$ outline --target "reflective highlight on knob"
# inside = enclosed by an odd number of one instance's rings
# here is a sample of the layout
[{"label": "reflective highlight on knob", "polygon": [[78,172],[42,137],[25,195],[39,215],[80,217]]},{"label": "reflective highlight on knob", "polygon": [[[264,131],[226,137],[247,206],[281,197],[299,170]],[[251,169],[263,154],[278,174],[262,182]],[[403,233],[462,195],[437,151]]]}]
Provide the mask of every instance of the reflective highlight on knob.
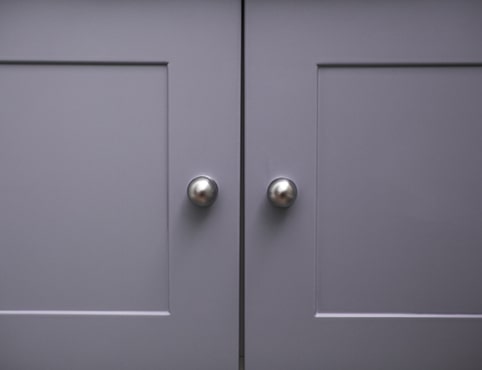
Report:
[{"label": "reflective highlight on knob", "polygon": [[187,194],[190,201],[197,206],[202,207],[207,207],[212,205],[215,201],[217,197],[218,189],[216,182],[212,179],[206,176],[198,176],[190,181],[187,190]]},{"label": "reflective highlight on knob", "polygon": [[283,208],[287,208],[291,206],[295,201],[297,197],[297,188],[294,182],[287,178],[277,178],[271,182],[268,188],[267,195],[269,200],[273,206]]}]

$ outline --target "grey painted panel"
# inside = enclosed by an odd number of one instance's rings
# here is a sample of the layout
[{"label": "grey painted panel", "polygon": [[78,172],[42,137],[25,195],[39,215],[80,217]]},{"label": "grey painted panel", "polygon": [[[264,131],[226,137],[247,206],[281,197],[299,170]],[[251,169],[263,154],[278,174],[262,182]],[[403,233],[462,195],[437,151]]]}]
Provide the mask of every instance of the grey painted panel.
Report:
[{"label": "grey painted panel", "polygon": [[[469,292],[456,292],[466,300],[450,306],[429,298],[399,304],[396,308],[443,309],[448,313],[477,311],[479,315],[448,316],[443,314],[415,315],[394,312],[395,306],[381,298],[379,302],[390,315],[369,315],[372,309],[364,298],[337,306],[338,314],[330,317],[318,305],[316,292],[317,178],[324,172],[317,173],[317,147],[320,156],[344,148],[342,158],[356,157],[360,151],[335,135],[329,149],[319,144],[317,132],[318,78],[339,76],[349,72],[319,71],[318,65],[375,64],[405,64],[482,63],[482,50],[479,46],[482,35],[482,7],[479,1],[317,1],[300,1],[248,0],[246,6],[246,320],[245,367],[249,370],[282,369],[325,370],[426,369],[448,370],[455,369],[474,370],[482,368],[482,320],[476,297],[469,297]],[[468,189],[463,199],[472,199],[474,203],[458,202],[459,210],[465,206],[462,218],[470,223],[462,226],[457,219],[455,235],[469,242],[460,247],[465,256],[455,257],[468,262],[467,252],[476,260],[480,260],[480,233],[474,227],[479,210],[481,191],[474,191],[481,178],[468,170],[481,158],[476,139],[480,132],[480,117],[461,119],[461,124],[469,133],[456,131],[449,123],[455,111],[438,105],[429,115],[442,114],[442,129],[425,148],[429,127],[422,124],[418,147],[422,151],[421,169],[435,163],[434,176],[440,175],[457,189]],[[349,82],[342,86],[347,98],[336,94],[338,79],[325,94],[330,97],[330,109],[343,106],[343,117],[356,116],[352,105],[359,104],[359,117],[375,117],[381,109],[387,117],[392,106],[381,106],[375,98],[379,97],[389,104],[391,95],[384,96],[370,84],[386,84],[387,93],[395,93],[399,85],[412,91],[419,80],[403,70],[396,86],[380,80],[378,75],[369,75],[361,87]],[[362,171],[342,175],[358,179],[350,188],[355,188],[365,172],[381,166],[380,147],[397,126],[392,122],[375,133],[365,132],[372,124],[368,119],[362,126],[351,126],[359,131],[352,139],[355,143],[365,140],[373,144],[372,163],[363,163]],[[470,101],[460,102],[455,92],[435,90],[433,100],[438,104],[455,94],[453,107],[468,108],[471,113],[480,115],[476,102],[480,92],[477,71],[470,69],[453,71],[450,78],[459,86],[467,74],[476,79],[459,93]],[[266,187],[276,176],[287,176],[295,181],[299,189],[297,202],[288,210],[273,209],[266,200]],[[468,265],[453,265],[449,267],[456,283],[466,282],[470,273],[479,278],[471,260]],[[421,98],[429,82],[438,83],[438,75],[421,73],[422,90],[413,93]],[[403,116],[415,117],[425,106],[409,97],[407,103],[418,111],[403,110]],[[406,142],[416,144],[410,133],[419,127],[410,125],[400,127]],[[440,167],[444,165],[429,156],[433,144],[434,152],[449,160],[446,174]],[[470,160],[460,168],[464,174],[463,182],[456,183],[455,161]],[[320,211],[324,200],[329,204],[334,193],[320,187]],[[407,273],[405,285],[416,291],[419,280]],[[455,138],[448,152],[441,149],[441,144],[454,131]],[[445,212],[450,200],[443,200],[439,222],[452,215]],[[390,179],[380,176],[377,189],[389,189]],[[330,214],[338,229],[344,228],[343,218]],[[387,161],[397,160],[396,148],[389,147]],[[399,174],[414,176],[409,166]],[[346,271],[345,281],[358,278]],[[439,195],[446,194],[445,187],[433,193]],[[369,202],[366,207],[368,213],[375,211]],[[335,172],[334,158],[323,158],[331,163]],[[327,265],[320,254],[320,268]],[[388,167],[388,174],[397,174],[396,170]],[[394,106],[394,112],[401,113],[402,107]],[[361,202],[365,199],[361,193],[355,200]],[[469,239],[460,233],[467,228]],[[361,94],[362,87],[367,91],[376,94]],[[422,211],[427,210],[422,203],[417,205]],[[403,179],[404,183],[417,182],[411,179]],[[429,229],[419,229],[423,235]],[[433,236],[430,242],[441,239]],[[344,132],[337,125],[336,132]],[[440,230],[446,236],[450,231]],[[353,204],[345,201],[346,208]]]},{"label": "grey painted panel", "polygon": [[1,173],[0,188],[0,310],[110,310],[167,311],[169,307],[168,286],[167,159],[167,66],[59,65],[14,65],[0,65],[0,169]]},{"label": "grey painted panel", "polygon": [[317,312],[472,314],[482,314],[482,297],[479,293],[482,286],[482,253],[478,253],[482,239],[482,197],[479,193],[482,188],[482,126],[479,121],[482,116],[482,67],[418,66],[397,66],[382,65],[359,67],[320,67],[318,77],[317,224],[317,262],[316,294]]},{"label": "grey painted panel", "polygon": [[[239,201],[240,4],[238,0],[172,1],[96,1],[17,0],[0,2],[0,61],[19,61],[26,64],[21,71],[37,79],[45,79],[47,93],[37,102],[48,103],[49,94],[62,100],[74,110],[77,93],[84,105],[90,101],[95,111],[79,111],[72,120],[77,123],[100,114],[117,120],[109,120],[99,138],[92,118],[81,125],[60,126],[63,142],[41,131],[41,125],[54,129],[57,121],[43,122],[34,128],[38,136],[29,141],[39,148],[61,148],[67,152],[65,159],[43,154],[52,164],[42,163],[42,168],[71,171],[73,153],[81,153],[79,147],[66,144],[91,144],[91,151],[84,154],[94,161],[94,169],[84,164],[82,168],[89,177],[74,176],[98,192],[97,200],[110,206],[110,210],[95,205],[99,212],[91,216],[95,220],[104,215],[111,231],[105,238],[126,245],[125,253],[113,255],[101,278],[117,287],[121,285],[112,278],[128,279],[116,267],[141,268],[139,259],[147,259],[146,254],[137,256],[127,246],[144,227],[150,232],[140,238],[157,240],[144,249],[154,258],[146,262],[148,270],[134,278],[137,286],[146,279],[144,291],[122,291],[123,296],[95,297],[89,293],[101,287],[89,287],[83,296],[91,302],[75,302],[74,291],[45,304],[42,311],[0,311],[0,368],[7,370],[74,370],[167,369],[171,370],[236,369],[238,365]],[[186,198],[186,187],[190,179],[199,174],[209,175],[218,181],[220,192],[216,203],[208,210],[195,209]],[[166,244],[159,244],[166,226],[162,221],[168,221],[169,315],[163,309],[165,261],[160,258]],[[167,179],[163,170],[166,148],[162,141],[165,119],[161,92],[165,87],[165,68],[158,64],[167,65],[168,75],[167,118]],[[69,184],[66,178],[56,183],[59,192],[78,189],[75,208],[88,212],[80,196],[84,190],[82,184]],[[95,87],[92,99],[84,89],[67,89],[66,84],[70,80],[77,86]],[[9,150],[26,156],[29,149],[20,147],[25,143],[10,143]],[[50,178],[29,173],[47,192]],[[12,135],[21,125],[13,126],[0,122],[0,129]],[[132,202],[115,204],[124,188]],[[120,107],[113,103],[114,96],[133,98]],[[51,89],[53,81],[59,83],[67,95],[60,95]],[[149,116],[131,117],[130,104]],[[94,104],[93,98],[108,92],[106,107],[101,100]],[[23,277],[32,285],[37,275],[24,271]],[[90,175],[94,170],[103,183],[96,187]],[[14,309],[25,309],[19,303],[40,303],[38,298],[16,303]],[[26,93],[30,100],[43,88],[32,84],[33,93]],[[167,185],[167,207],[159,205]],[[115,228],[111,220],[123,220],[123,228]],[[71,135],[76,132],[84,135],[78,143]],[[133,192],[137,184],[146,194],[138,195]],[[156,278],[159,282],[157,296],[152,295]],[[30,114],[30,107],[22,107],[24,118]],[[80,238],[87,241],[94,234],[84,233]],[[113,86],[125,87],[129,83],[128,92],[123,92]],[[76,219],[93,228],[93,221]],[[51,253],[51,261],[60,261],[56,253]],[[58,248],[64,259],[74,259]],[[149,174],[145,166],[159,167]],[[144,297],[132,304],[133,295]],[[55,112],[41,111],[54,119]],[[56,64],[36,66],[38,61]],[[39,219],[45,227],[52,221]],[[67,204],[55,204],[60,209],[66,209]],[[110,144],[117,152],[106,152]],[[102,172],[108,163],[115,167]],[[92,263],[85,258],[80,260],[85,265]],[[134,152],[144,153],[138,157],[130,155]],[[134,234],[130,232],[135,225],[139,228]],[[72,188],[60,187],[62,181]],[[116,212],[133,208],[126,214]],[[102,250],[96,249],[91,252],[100,255]],[[150,228],[158,220],[157,230]],[[73,279],[66,279],[72,289]],[[133,120],[146,123],[132,125]],[[114,141],[116,133],[123,137]],[[36,215],[27,215],[34,222]],[[119,237],[119,230],[128,240]],[[72,65],[58,65],[66,61]],[[27,138],[25,131],[19,138]]]}]

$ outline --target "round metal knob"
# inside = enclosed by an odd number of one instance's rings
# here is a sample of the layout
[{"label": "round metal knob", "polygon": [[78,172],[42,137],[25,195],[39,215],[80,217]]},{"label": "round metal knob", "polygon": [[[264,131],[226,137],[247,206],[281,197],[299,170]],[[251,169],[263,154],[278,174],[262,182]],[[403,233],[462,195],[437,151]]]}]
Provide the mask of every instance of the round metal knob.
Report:
[{"label": "round metal knob", "polygon": [[198,176],[190,181],[187,190],[187,195],[191,202],[197,206],[202,207],[207,207],[212,205],[217,198],[218,188],[216,182],[212,179],[206,176]]},{"label": "round metal knob", "polygon": [[287,178],[277,178],[271,182],[268,188],[267,195],[269,200],[273,206],[283,208],[287,208],[291,206],[295,201],[297,197],[297,188],[294,182]]}]

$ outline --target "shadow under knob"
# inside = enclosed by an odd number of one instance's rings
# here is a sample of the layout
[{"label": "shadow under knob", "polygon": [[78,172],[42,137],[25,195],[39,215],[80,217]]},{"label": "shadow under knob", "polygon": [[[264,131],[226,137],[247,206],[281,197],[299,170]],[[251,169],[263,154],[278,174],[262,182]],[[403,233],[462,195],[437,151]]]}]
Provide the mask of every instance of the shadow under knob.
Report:
[{"label": "shadow under knob", "polygon": [[287,178],[277,178],[272,181],[268,187],[267,195],[269,200],[273,206],[281,208],[287,208],[291,206],[295,201],[297,197],[298,192],[295,183],[291,180]]},{"label": "shadow under knob", "polygon": [[206,176],[198,176],[190,181],[187,190],[187,194],[190,201],[197,206],[202,207],[207,207],[212,205],[215,201],[217,197],[218,189],[216,182],[212,179]]}]

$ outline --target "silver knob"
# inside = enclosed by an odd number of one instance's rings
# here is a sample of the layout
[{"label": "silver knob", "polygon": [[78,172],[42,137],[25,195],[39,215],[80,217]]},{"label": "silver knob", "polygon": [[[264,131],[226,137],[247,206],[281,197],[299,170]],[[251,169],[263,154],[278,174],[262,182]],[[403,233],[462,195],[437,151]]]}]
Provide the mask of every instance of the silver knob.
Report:
[{"label": "silver knob", "polygon": [[216,182],[212,179],[206,176],[198,176],[190,181],[187,190],[187,195],[191,202],[197,206],[202,207],[207,207],[212,205],[217,198],[218,188]]},{"label": "silver knob", "polygon": [[294,182],[287,178],[278,178],[273,180],[270,184],[268,188],[267,195],[269,200],[273,206],[283,208],[287,208],[291,206],[295,201],[297,197],[297,188]]}]

